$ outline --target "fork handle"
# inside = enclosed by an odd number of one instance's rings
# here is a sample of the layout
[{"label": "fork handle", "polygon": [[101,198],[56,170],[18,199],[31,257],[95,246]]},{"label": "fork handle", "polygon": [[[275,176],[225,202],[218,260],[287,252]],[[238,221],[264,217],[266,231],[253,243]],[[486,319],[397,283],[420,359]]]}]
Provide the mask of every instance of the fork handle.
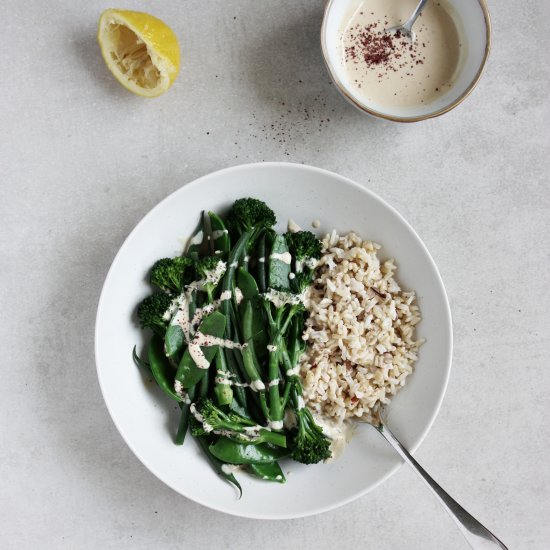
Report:
[{"label": "fork handle", "polygon": [[485,527],[471,515],[437,484],[403,446],[388,428],[381,422],[377,429],[386,440],[423,480],[436,496],[440,502],[454,521],[469,544],[475,550],[493,550],[497,548],[507,550],[507,547],[499,540]]}]

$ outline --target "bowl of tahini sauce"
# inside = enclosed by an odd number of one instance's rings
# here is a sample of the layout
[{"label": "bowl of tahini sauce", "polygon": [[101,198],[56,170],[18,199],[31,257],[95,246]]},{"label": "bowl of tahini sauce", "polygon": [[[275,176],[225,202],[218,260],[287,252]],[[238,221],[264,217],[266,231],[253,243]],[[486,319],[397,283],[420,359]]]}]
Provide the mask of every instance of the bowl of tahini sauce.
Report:
[{"label": "bowl of tahini sauce", "polygon": [[491,32],[489,16],[485,0],[429,0],[413,27],[416,37],[414,43],[398,33],[388,33],[384,31],[405,22],[417,4],[417,0],[329,0],[326,6],[321,35],[322,51],[331,77],[342,94],[359,109],[372,115],[400,122],[413,122],[437,116],[447,112],[462,102],[477,84],[489,53]]}]

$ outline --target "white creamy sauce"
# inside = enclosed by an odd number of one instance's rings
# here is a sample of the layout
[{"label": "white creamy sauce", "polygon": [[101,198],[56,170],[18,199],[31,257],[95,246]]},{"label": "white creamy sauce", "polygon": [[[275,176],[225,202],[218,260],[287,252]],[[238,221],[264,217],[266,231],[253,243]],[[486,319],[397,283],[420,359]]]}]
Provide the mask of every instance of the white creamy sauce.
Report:
[{"label": "white creamy sauce", "polygon": [[282,430],[284,425],[283,421],[281,420],[277,420],[279,421],[270,421],[268,425],[268,427],[272,430]]},{"label": "white creamy sauce", "polygon": [[273,352],[277,351],[277,346],[270,344],[268,344],[267,347],[267,349],[270,353]]},{"label": "white creamy sauce", "polygon": [[199,245],[202,243],[203,239],[203,233],[201,229],[196,235],[191,237],[189,241],[189,244],[192,245]]},{"label": "white creamy sauce", "polygon": [[238,263],[239,262],[235,261],[231,263],[230,266],[231,268],[235,268],[238,267]]},{"label": "white creamy sauce", "polygon": [[234,292],[235,294],[235,299],[238,306],[242,301],[244,297],[244,296],[240,288],[236,287]]},{"label": "white creamy sauce", "polygon": [[244,433],[249,436],[249,437],[254,438],[258,436],[262,427],[257,425],[255,426],[248,426],[244,427]]},{"label": "white creamy sauce", "polygon": [[253,391],[260,391],[265,390],[265,384],[260,380],[253,380],[255,381],[251,381],[249,385]]},{"label": "white creamy sauce", "polygon": [[292,256],[291,256],[290,252],[277,253],[275,252],[270,255],[271,260],[272,259],[278,260],[285,264],[290,265],[292,260]]},{"label": "white creamy sauce", "polygon": [[232,294],[231,290],[227,290],[222,292],[219,299],[221,303],[222,302],[228,300],[229,300],[232,298]]},{"label": "white creamy sauce", "polygon": [[174,385],[174,390],[177,395],[181,398],[183,402],[189,404],[190,400],[187,393],[184,389],[182,384],[179,380],[175,380]]},{"label": "white creamy sauce", "polygon": [[209,433],[213,431],[213,427],[205,421],[203,415],[200,414],[196,409],[195,403],[190,404],[190,411],[198,422],[202,424],[203,428],[206,433]]},{"label": "white creamy sauce", "polygon": [[268,386],[270,387],[274,386],[278,386],[280,381],[278,378],[269,381]]},{"label": "white creamy sauce", "polygon": [[265,259],[266,261],[265,257],[260,257],[259,259],[258,257],[258,262],[263,263],[265,263]]},{"label": "white creamy sauce", "polygon": [[297,365],[291,369],[288,369],[286,372],[286,376],[288,377],[295,376],[299,375],[299,370],[300,370],[298,365]]},{"label": "white creamy sauce", "polygon": [[214,270],[206,271],[205,282],[217,285],[227,270],[227,265],[225,261],[219,260]]},{"label": "white creamy sauce", "polygon": [[286,304],[297,304],[303,301],[303,297],[285,292],[272,289],[269,289],[269,291],[263,295],[269,301],[275,305],[275,307],[280,308]]},{"label": "white creamy sauce", "polygon": [[323,432],[330,441],[330,449],[333,455],[325,462],[333,462],[342,455],[346,445],[352,438],[355,425],[347,422],[340,423],[324,416],[318,414],[312,413],[314,417],[315,422],[321,427]]},{"label": "white creamy sauce", "polygon": [[241,465],[224,464],[221,467],[222,472],[227,475],[230,475],[241,468]]},{"label": "white creamy sauce", "polygon": [[298,396],[297,403],[297,410],[301,410],[301,409],[305,408],[305,404],[304,400],[302,396]]},{"label": "white creamy sauce", "polygon": [[297,419],[295,414],[292,410],[287,408],[285,412],[283,422],[283,426],[287,429],[292,429],[296,427],[297,425]]},{"label": "white creamy sauce", "polygon": [[172,318],[178,307],[178,298],[174,299],[176,300],[173,300],[169,307],[163,315],[163,317],[162,317],[164,321],[170,321]]},{"label": "white creamy sauce", "polygon": [[200,280],[192,282],[188,287],[190,289],[195,289],[201,291],[205,291],[205,284],[217,285],[225,273],[227,268],[226,262],[219,260],[216,266],[213,270],[207,271],[205,277]]},{"label": "white creamy sauce", "polygon": [[206,358],[199,344],[194,341],[189,342],[188,349],[191,357],[199,369],[208,369],[210,365],[209,361]]},{"label": "white creamy sauce", "polygon": [[448,91],[455,81],[461,67],[461,41],[458,25],[453,17],[453,9],[446,0],[428,2],[414,26],[417,39],[413,44],[402,36],[385,33],[385,29],[401,24],[406,20],[417,4],[417,0],[364,0],[354,6],[354,11],[345,18],[341,28],[340,55],[348,82],[358,94],[370,102],[389,107],[400,107],[432,102]]},{"label": "white creamy sauce", "polygon": [[291,280],[295,279],[296,275],[295,274],[291,272],[288,276],[290,280]]},{"label": "white creamy sauce", "polygon": [[222,229],[224,230],[216,230],[212,231],[212,238],[213,240],[217,240],[218,239],[224,235],[228,234],[228,230],[226,229]]},{"label": "white creamy sauce", "polygon": [[190,337],[190,326],[191,324],[189,318],[189,303],[191,299],[191,291],[187,291],[179,295],[175,301],[177,310],[170,322],[171,325],[179,325],[184,333],[185,340],[189,343]]},{"label": "white creamy sauce", "polygon": [[295,220],[289,219],[287,224],[287,228],[288,232],[292,233],[296,233],[300,231],[301,231],[301,227],[294,221]]}]

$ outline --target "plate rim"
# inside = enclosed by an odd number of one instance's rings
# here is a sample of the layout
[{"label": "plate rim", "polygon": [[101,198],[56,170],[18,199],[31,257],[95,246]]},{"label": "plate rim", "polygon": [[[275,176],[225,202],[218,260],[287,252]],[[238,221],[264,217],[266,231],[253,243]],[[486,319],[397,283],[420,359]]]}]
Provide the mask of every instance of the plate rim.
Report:
[{"label": "plate rim", "polygon": [[94,355],[97,377],[104,403],[117,430],[125,443],[140,462],[158,479],[176,493],[204,507],[233,516],[261,520],[287,520],[313,516],[337,509],[362,497],[386,481],[398,471],[405,463],[402,459],[383,476],[378,480],[348,497],[329,505],[316,507],[299,514],[285,514],[283,510],[275,516],[270,514],[240,512],[236,509],[207,502],[203,499],[188,495],[178,489],[151,468],[126,437],[110,407],[106,395],[99,365],[99,328],[102,309],[105,301],[106,289],[111,278],[117,259],[141,226],[161,207],[186,189],[200,185],[207,179],[233,172],[261,168],[289,168],[321,174],[335,178],[355,188],[381,203],[395,214],[407,228],[425,253],[434,272],[443,297],[449,344],[444,367],[446,371],[443,384],[437,397],[437,402],[428,422],[421,432],[416,443],[408,449],[411,454],[415,453],[429,433],[440,411],[448,386],[452,367],[453,345],[453,324],[449,299],[438,267],[424,242],[415,230],[398,210],[373,191],[351,179],[329,170],[305,164],[281,161],[270,161],[240,164],[224,168],[208,173],[180,186],[158,202],[138,221],[120,246],[111,263],[104,280],[97,305],[94,329]]}]

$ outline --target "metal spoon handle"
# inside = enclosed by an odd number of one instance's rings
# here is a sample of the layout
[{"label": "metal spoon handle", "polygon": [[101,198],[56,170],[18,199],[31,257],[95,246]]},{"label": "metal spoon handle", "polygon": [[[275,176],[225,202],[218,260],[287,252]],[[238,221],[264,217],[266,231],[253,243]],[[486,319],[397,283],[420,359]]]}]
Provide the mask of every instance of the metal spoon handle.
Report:
[{"label": "metal spoon handle", "polygon": [[435,482],[410,454],[387,427],[382,422],[377,429],[389,443],[423,480],[432,491],[455,522],[473,550],[493,550],[496,548],[507,550],[506,546],[500,541],[486,528],[463,508]]},{"label": "metal spoon handle", "polygon": [[418,4],[413,12],[409,18],[402,26],[410,32],[412,31],[412,28],[416,20],[420,14],[422,10],[426,4],[428,0],[420,0]]}]

